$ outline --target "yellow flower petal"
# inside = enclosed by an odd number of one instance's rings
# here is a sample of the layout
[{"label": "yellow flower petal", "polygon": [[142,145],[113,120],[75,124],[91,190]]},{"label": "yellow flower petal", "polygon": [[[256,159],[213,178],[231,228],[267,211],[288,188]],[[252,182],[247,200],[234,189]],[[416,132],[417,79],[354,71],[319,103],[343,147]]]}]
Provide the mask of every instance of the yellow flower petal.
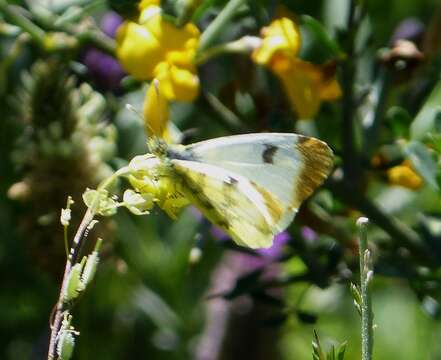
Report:
[{"label": "yellow flower petal", "polygon": [[133,76],[141,80],[147,80],[152,78],[157,64],[165,58],[165,50],[161,45],[157,38],[145,27],[133,22],[126,22],[118,29],[116,37],[117,46],[116,53],[119,60],[125,70]]},{"label": "yellow flower petal", "polygon": [[146,132],[149,137],[156,136],[163,138],[167,141],[168,136],[167,134],[169,115],[169,108],[167,100],[162,93],[162,84],[155,79],[150,85],[147,91],[143,106],[143,111],[145,127]]},{"label": "yellow flower petal", "polygon": [[165,62],[160,64],[159,64],[155,71],[156,77],[160,81],[163,94],[169,100],[188,101],[192,101],[197,97],[199,90],[199,79],[192,71],[172,65],[169,63]]},{"label": "yellow flower petal", "polygon": [[288,57],[294,57],[298,54],[301,44],[300,32],[297,24],[288,18],[283,17],[274,21],[267,27],[263,28],[261,33],[262,37],[262,45],[252,53],[252,59],[259,64],[269,65],[272,60],[274,55],[279,54],[283,54]]},{"label": "yellow flower petal", "polygon": [[317,65],[295,58],[293,59],[281,56],[274,58],[270,68],[278,75],[282,82],[286,93],[294,111],[303,119],[310,119],[314,117],[318,111],[323,100],[337,100],[341,95],[341,89],[335,77],[335,66],[331,72],[328,65],[323,66]]},{"label": "yellow flower petal", "polygon": [[423,182],[422,178],[414,171],[411,165],[407,160],[400,165],[390,168],[387,172],[388,179],[390,184],[397,185],[413,190],[417,190],[422,187]]},{"label": "yellow flower petal", "polygon": [[143,10],[151,6],[155,6],[159,7],[161,1],[159,0],[141,0],[139,4],[138,5],[139,10]]}]

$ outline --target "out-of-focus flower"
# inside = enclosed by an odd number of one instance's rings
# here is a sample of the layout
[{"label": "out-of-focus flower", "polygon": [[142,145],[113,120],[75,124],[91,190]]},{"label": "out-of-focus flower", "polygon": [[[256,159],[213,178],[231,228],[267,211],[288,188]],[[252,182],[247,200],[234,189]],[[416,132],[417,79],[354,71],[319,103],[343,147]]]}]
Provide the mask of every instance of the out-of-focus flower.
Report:
[{"label": "out-of-focus flower", "polygon": [[423,182],[422,178],[416,173],[411,164],[410,161],[406,160],[401,165],[395,166],[391,168],[387,171],[388,182],[394,185],[398,185],[413,190],[417,190],[422,187]]},{"label": "out-of-focus flower", "polygon": [[117,14],[116,12],[110,11],[103,15],[103,16],[100,23],[100,27],[103,32],[108,36],[112,38],[115,38],[117,29],[121,25],[123,21],[122,17]]},{"label": "out-of-focus flower", "polygon": [[392,46],[399,40],[407,40],[419,45],[422,39],[424,34],[425,28],[424,24],[418,19],[413,17],[410,17],[400,22],[395,29],[391,38],[390,42]]},{"label": "out-of-focus flower", "polygon": [[317,65],[294,58],[277,59],[273,64],[272,70],[278,75],[282,82],[293,109],[301,119],[310,119],[314,117],[319,110],[322,101],[332,101],[338,99],[341,95],[341,89],[335,77],[336,68],[334,64]]},{"label": "out-of-focus flower", "polygon": [[252,56],[254,61],[261,64],[269,66],[274,56],[293,57],[298,55],[301,45],[300,31],[297,24],[289,19],[290,18],[283,17],[272,22],[268,27],[264,27],[261,32],[262,38],[262,43],[254,52]]},{"label": "out-of-focus flower", "polygon": [[298,27],[293,21],[286,17],[282,17],[273,21],[268,27],[263,28],[261,33],[262,39],[260,46],[255,49],[252,55],[252,59],[259,64],[264,65],[273,71],[281,80],[293,109],[300,118],[309,119],[313,117],[318,111],[322,101],[332,101],[338,99],[341,95],[341,90],[335,76],[336,72],[335,64],[331,63],[322,65],[316,65],[302,60],[298,58],[301,42],[300,32]]},{"label": "out-of-focus flower", "polygon": [[[81,61],[87,67],[89,76],[91,77],[99,89],[106,90],[117,91],[119,87],[121,79],[124,77],[125,73],[118,61],[113,57],[95,48],[89,48],[83,55]],[[115,12],[109,12],[103,16],[100,26],[105,34],[110,37],[114,37],[117,29],[122,22],[122,18]]]},{"label": "out-of-focus flower", "polygon": [[[260,249],[256,250],[256,255],[252,255],[244,253],[235,252],[234,256],[241,265],[242,272],[246,273],[249,272],[266,267],[276,262],[283,254],[284,248],[291,238],[290,234],[288,232],[284,231],[275,236],[271,247],[264,249]],[[224,231],[217,227],[213,226],[210,233],[217,239],[223,241],[224,241],[230,238]],[[269,269],[268,273],[273,273]]]},{"label": "out-of-focus flower", "polygon": [[303,226],[301,230],[301,233],[303,237],[307,242],[312,243],[315,241],[317,241],[318,237],[317,233],[311,228],[307,226]]},{"label": "out-of-focus flower", "polygon": [[160,6],[160,0],[141,0],[138,6],[140,10],[143,10],[151,6]]},{"label": "out-of-focus flower", "polygon": [[117,31],[117,56],[121,63],[128,73],[141,80],[149,80],[156,77],[160,82],[164,96],[169,100],[191,101],[197,96],[199,89],[199,80],[196,73],[194,59],[199,41],[200,33],[196,26],[190,22],[179,28],[163,18],[160,9],[155,2],[147,1],[141,3],[141,11],[138,22],[127,21]]}]

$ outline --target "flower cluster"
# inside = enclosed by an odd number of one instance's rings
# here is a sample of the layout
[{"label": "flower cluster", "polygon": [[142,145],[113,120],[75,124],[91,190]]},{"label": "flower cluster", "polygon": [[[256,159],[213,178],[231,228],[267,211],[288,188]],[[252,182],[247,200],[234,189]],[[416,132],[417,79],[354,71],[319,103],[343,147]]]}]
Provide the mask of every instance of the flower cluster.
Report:
[{"label": "flower cluster", "polygon": [[255,62],[266,66],[277,75],[282,82],[289,100],[294,110],[301,119],[311,119],[318,111],[322,101],[330,101],[338,99],[341,95],[341,90],[335,76],[336,68],[334,64],[329,64],[317,65],[301,60],[298,56],[301,46],[301,40],[300,31],[298,25],[287,17],[282,17],[273,21],[268,27],[264,27],[261,32],[262,38],[261,44],[253,51],[252,58]]},{"label": "flower cluster", "polygon": [[197,27],[193,23],[188,23],[182,27],[178,28],[171,22],[163,17],[158,1],[141,1],[139,6],[140,14],[137,22],[127,21],[118,29],[116,37],[117,45],[116,55],[126,71],[137,79],[144,80],[158,79],[161,84],[161,91],[167,100],[190,101],[195,99],[199,90],[199,81],[194,63],[194,59],[199,41],[200,33]]}]

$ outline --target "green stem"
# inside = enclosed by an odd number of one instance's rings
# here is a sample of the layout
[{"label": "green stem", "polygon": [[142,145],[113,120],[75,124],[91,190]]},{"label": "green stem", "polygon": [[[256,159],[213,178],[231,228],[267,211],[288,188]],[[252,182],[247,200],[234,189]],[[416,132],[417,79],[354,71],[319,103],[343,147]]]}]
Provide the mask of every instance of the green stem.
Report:
[{"label": "green stem", "polygon": [[370,250],[368,249],[367,238],[367,229],[368,219],[363,217],[358,219],[357,224],[359,231],[359,251],[360,273],[361,306],[361,325],[362,347],[362,360],[372,360],[373,340],[373,317],[370,292],[369,289],[369,283],[372,277],[373,272],[372,271],[370,256]]},{"label": "green stem", "polygon": [[69,255],[68,236],[67,231],[68,227],[66,224],[64,227],[63,225],[63,231],[64,243],[66,255],[67,259]]},{"label": "green stem", "polygon": [[0,94],[1,96],[5,94],[7,90],[8,83],[8,79],[9,71],[11,66],[16,60],[21,53],[24,44],[30,40],[29,34],[25,33],[20,33],[17,37],[10,49],[8,53],[0,62]]},{"label": "green stem", "polygon": [[342,86],[343,90],[342,107],[342,136],[343,158],[343,167],[345,179],[351,179],[351,184],[358,185],[359,170],[360,170],[358,153],[356,149],[354,141],[355,137],[355,129],[354,125],[356,110],[354,98],[355,61],[354,56],[355,37],[357,30],[357,23],[355,19],[355,11],[356,9],[355,0],[351,0],[347,23],[347,31],[346,29],[347,41],[345,51],[347,55],[346,60],[342,66]]},{"label": "green stem", "polygon": [[57,23],[57,16],[46,9],[35,8],[34,11],[34,15],[36,18],[48,31],[63,32],[77,39],[81,45],[91,45],[99,49],[108,54],[113,55],[115,54],[115,41],[101,32],[98,28],[90,27],[84,28],[84,26],[78,26],[74,24],[65,22]]},{"label": "green stem", "polygon": [[215,119],[224,127],[231,132],[236,133],[245,130],[243,125],[239,117],[226,106],[216,97],[210,93],[205,93],[200,98],[201,103],[208,105],[208,109],[214,112],[216,115]]},{"label": "green stem", "polygon": [[225,54],[250,54],[260,42],[260,38],[252,36],[246,36],[238,40],[215,46],[209,48],[203,52],[199,52],[196,58],[196,64],[202,64],[214,57]]},{"label": "green stem", "polygon": [[201,52],[207,49],[212,44],[222,31],[224,31],[226,24],[231,21],[231,20],[237,12],[240,7],[245,4],[247,0],[230,0],[227,4],[218,15],[210,24],[201,35],[199,50]]},{"label": "green stem", "polygon": [[[99,200],[99,196],[97,196],[94,202],[86,212],[79,226],[72,242],[72,247],[68,256],[65,267],[63,279],[60,289],[59,296],[56,306],[55,314],[53,323],[51,327],[51,333],[48,352],[48,360],[52,360],[55,359],[56,351],[57,333],[58,334],[62,321],[63,313],[69,306],[64,300],[63,290],[68,279],[72,267],[78,260],[87,228],[95,216],[93,209],[95,209]],[[128,167],[123,167],[101,182],[97,189],[98,191],[106,189],[112,185],[118,177],[128,173]],[[99,247],[102,241],[98,240],[97,245]]]},{"label": "green stem", "polygon": [[16,8],[8,4],[6,0],[0,0],[0,12],[13,24],[19,27],[30,35],[34,41],[38,43],[41,47],[44,45],[45,32],[18,11],[17,12]]}]

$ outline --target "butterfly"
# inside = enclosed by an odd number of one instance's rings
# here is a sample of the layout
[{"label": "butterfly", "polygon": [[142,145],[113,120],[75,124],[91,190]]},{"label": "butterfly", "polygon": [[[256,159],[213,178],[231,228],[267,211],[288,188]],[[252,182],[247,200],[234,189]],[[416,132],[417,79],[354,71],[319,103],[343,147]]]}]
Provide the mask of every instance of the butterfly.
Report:
[{"label": "butterfly", "polygon": [[263,248],[271,246],[274,236],[285,229],[292,221],[301,204],[328,177],[333,165],[333,153],[327,144],[315,138],[289,133],[255,133],[216,138],[188,145],[171,145],[157,139],[150,143],[150,154],[135,157],[131,164],[133,171],[130,180],[137,192],[155,194],[155,202],[173,217],[180,208],[190,203],[194,205],[213,223],[225,231],[237,244],[252,248]]}]

